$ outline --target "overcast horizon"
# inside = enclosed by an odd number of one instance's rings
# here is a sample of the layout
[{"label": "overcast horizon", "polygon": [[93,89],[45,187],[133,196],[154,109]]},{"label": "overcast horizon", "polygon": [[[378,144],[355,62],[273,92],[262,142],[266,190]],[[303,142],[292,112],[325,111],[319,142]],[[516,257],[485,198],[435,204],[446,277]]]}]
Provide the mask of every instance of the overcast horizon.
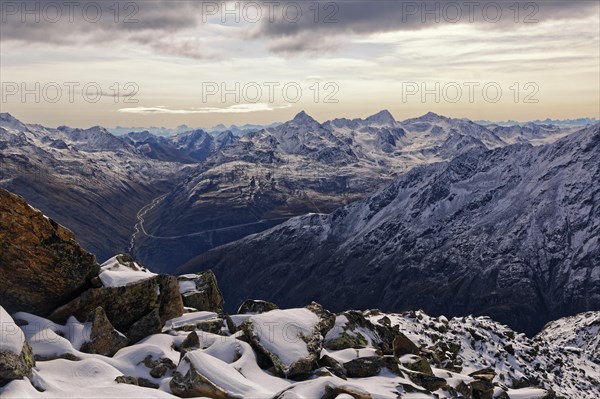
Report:
[{"label": "overcast horizon", "polygon": [[432,112],[451,117],[490,121],[600,118],[600,3],[594,1],[486,2],[393,2],[389,1],[283,2],[103,1],[83,1],[71,8],[66,1],[3,1],[0,31],[1,109],[24,121],[51,126],[175,126],[211,127],[218,124],[267,124],[286,121],[302,110],[321,121],[342,117],[362,118],[387,108],[398,121]]}]

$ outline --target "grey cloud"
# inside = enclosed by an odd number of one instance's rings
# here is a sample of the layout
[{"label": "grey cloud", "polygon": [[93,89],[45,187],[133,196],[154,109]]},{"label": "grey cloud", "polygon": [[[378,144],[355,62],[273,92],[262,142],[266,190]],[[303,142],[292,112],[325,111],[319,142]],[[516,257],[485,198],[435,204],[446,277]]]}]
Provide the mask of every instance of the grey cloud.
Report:
[{"label": "grey cloud", "polygon": [[[333,2],[323,1],[318,2],[320,12],[315,14],[315,2],[305,2],[289,1],[281,2],[281,10],[288,3],[302,6],[302,16],[296,23],[276,12],[276,21],[263,20],[252,32],[252,37],[265,39],[271,42],[270,49],[276,52],[296,52],[327,48],[324,43],[343,43],[345,37],[354,34],[361,35],[374,33],[424,29],[440,24],[461,24],[472,23],[483,25],[489,29],[513,29],[518,25],[524,25],[525,20],[531,23],[560,19],[576,19],[594,15],[600,15],[598,2],[585,0],[521,2],[511,0],[489,1],[389,1],[385,0],[365,1],[342,0]],[[515,3],[519,5],[518,15],[514,7]],[[496,10],[501,10],[501,16],[497,16]]]},{"label": "grey cloud", "polygon": [[[0,40],[30,43],[47,43],[67,45],[121,41],[144,45],[161,54],[179,55],[191,58],[205,58],[211,56],[211,48],[204,48],[200,40],[207,27],[205,7],[215,5],[223,12],[227,2],[230,9],[237,3],[242,7],[246,4],[259,4],[263,15],[258,22],[252,23],[242,17],[240,26],[245,29],[247,40],[264,41],[269,50],[276,53],[327,52],[334,50],[348,42],[350,36],[392,31],[415,30],[431,27],[437,23],[432,15],[426,15],[426,21],[422,20],[422,10],[439,9],[440,23],[452,23],[456,6],[460,7],[462,14],[456,23],[471,23],[483,24],[490,29],[515,28],[513,0],[487,1],[434,1],[430,0],[414,1],[373,0],[303,1],[275,1],[257,0],[252,2],[234,1],[152,0],[148,1],[106,0],[75,0],[79,5],[75,7],[74,22],[70,22],[65,0],[2,0],[2,22],[0,26]],[[533,17],[539,20],[579,18],[599,13],[599,4],[594,1],[580,0],[519,2],[521,9],[519,17],[520,21],[534,11]],[[27,15],[27,22],[21,22],[21,11],[23,7],[45,9],[52,3],[62,5],[63,15],[58,22],[52,23],[45,17],[53,18],[52,8],[48,8],[48,15],[42,15],[40,23],[35,23],[33,15]],[[493,18],[494,5],[500,5],[504,15],[498,23],[489,23],[483,16],[482,9],[487,5]],[[88,4],[92,5],[89,9],[88,21],[93,18],[96,4],[102,8],[102,17],[95,23],[88,22],[83,16],[83,10]],[[190,28],[194,29],[197,40],[178,38],[179,33]],[[222,12],[218,12],[210,22],[232,25],[232,15],[225,15],[227,22],[221,22]],[[115,3],[120,7],[118,22],[114,21]],[[302,8],[302,16],[295,20],[295,7]],[[469,3],[473,4],[473,19],[470,21]],[[19,9],[15,15],[10,12],[16,4]],[[525,10],[526,4],[534,4],[539,10],[530,6]],[[269,17],[269,11],[273,11],[273,21]]]},{"label": "grey cloud", "polygon": [[[74,1],[50,0],[20,0],[16,1],[2,0],[2,10],[1,39],[7,41],[15,41],[65,44],[83,41],[98,42],[122,39],[124,35],[142,32],[152,32],[157,39],[163,35],[174,34],[184,29],[201,27],[201,2],[157,0],[146,1],[108,0],[86,0]],[[61,16],[57,19],[56,4],[60,6]],[[34,13],[24,13],[24,10],[38,10]],[[74,3],[71,14],[69,3]]]}]

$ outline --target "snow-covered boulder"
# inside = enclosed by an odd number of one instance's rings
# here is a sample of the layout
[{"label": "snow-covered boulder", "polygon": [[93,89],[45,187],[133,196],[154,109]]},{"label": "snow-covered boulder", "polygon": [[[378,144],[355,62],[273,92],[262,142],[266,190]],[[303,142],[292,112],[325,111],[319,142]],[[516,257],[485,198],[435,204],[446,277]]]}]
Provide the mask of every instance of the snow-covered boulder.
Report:
[{"label": "snow-covered boulder", "polygon": [[273,310],[262,314],[254,315],[242,324],[241,328],[249,342],[258,350],[267,355],[273,363],[276,372],[280,375],[287,377],[307,373],[311,370],[313,365],[320,357],[324,337],[335,324],[335,316],[320,305],[313,303],[304,308],[284,310]]},{"label": "snow-covered boulder", "polygon": [[136,262],[128,255],[120,254],[104,262],[101,266],[99,277],[104,287],[119,287],[128,285],[128,284],[151,278],[156,275]]},{"label": "snow-covered boulder", "polygon": [[174,376],[169,385],[172,392],[176,395],[182,397],[203,397],[228,399],[233,398],[258,398],[270,396],[260,385],[244,377],[236,368],[220,359],[209,355],[199,350],[195,350],[186,354],[180,363]]},{"label": "snow-covered boulder", "polygon": [[325,348],[333,350],[339,350],[351,348],[357,349],[364,348],[369,345],[376,347],[384,354],[389,355],[393,354],[393,343],[399,335],[402,335],[398,328],[387,325],[371,323],[361,312],[355,311],[347,311],[337,315],[335,325],[326,335],[324,344]]},{"label": "snow-covered boulder", "polygon": [[156,275],[147,271],[137,264],[127,255],[118,255],[103,265],[99,278],[102,287],[89,289],[68,303],[56,309],[48,318],[63,325],[69,317],[74,316],[79,320],[86,320],[87,316],[100,306],[104,309],[111,324],[119,331],[125,334],[133,342],[160,331],[165,322],[183,314],[183,305],[176,277],[167,275]]},{"label": "snow-covered boulder", "polygon": [[178,277],[179,289],[182,296],[183,302],[186,307],[194,308],[199,311],[222,312],[224,303],[222,294],[218,286],[216,278],[212,271],[207,270],[194,274],[187,274]]},{"label": "snow-covered boulder", "polygon": [[24,377],[31,376],[31,370],[35,363],[31,349],[25,340],[25,337],[22,331],[15,323],[11,316],[0,305],[0,387],[13,380],[20,379]]}]

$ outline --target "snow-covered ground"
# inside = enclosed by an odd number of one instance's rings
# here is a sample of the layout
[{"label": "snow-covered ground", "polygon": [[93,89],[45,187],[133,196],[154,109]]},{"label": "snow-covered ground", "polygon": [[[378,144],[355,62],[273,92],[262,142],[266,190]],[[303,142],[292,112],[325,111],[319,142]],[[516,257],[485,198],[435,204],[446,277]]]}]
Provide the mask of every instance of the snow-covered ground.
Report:
[{"label": "snow-covered ground", "polygon": [[[79,349],[86,338],[86,326],[73,319],[64,327],[39,317],[24,313],[14,314],[24,332],[7,340],[3,334],[2,347],[17,348],[26,337],[38,359],[31,379],[14,380],[0,390],[1,398],[154,398],[173,397],[172,380],[176,375],[185,376],[193,368],[214,391],[204,391],[207,397],[220,397],[215,392],[226,392],[229,398],[321,398],[329,389],[338,388],[338,398],[456,398],[456,390],[477,380],[471,373],[488,368],[493,369],[494,397],[514,399],[542,399],[550,389],[567,398],[594,399],[600,397],[600,363],[594,363],[586,353],[598,350],[597,329],[600,312],[589,312],[572,318],[562,319],[551,324],[535,338],[530,339],[484,317],[453,318],[431,317],[420,311],[393,315],[370,310],[360,313],[366,322],[360,326],[349,321],[356,318],[338,314],[335,326],[325,338],[325,346],[341,336],[364,336],[363,349],[322,350],[321,355],[327,355],[342,364],[361,358],[381,357],[379,334],[373,325],[396,327],[421,349],[420,356],[407,355],[400,358],[396,371],[384,366],[372,376],[361,378],[341,378],[325,368],[317,368],[301,381],[277,377],[245,339],[242,332],[232,333],[225,326],[218,335],[195,329],[199,339],[197,346],[184,348],[184,342],[191,332],[178,329],[178,325],[219,317],[208,312],[190,313],[169,322],[161,334],[152,335],[133,345],[123,348],[112,357],[83,353]],[[410,362],[425,356],[446,347],[449,365],[442,367],[430,360],[432,377],[442,381],[446,388],[430,391],[416,384]],[[261,325],[279,327],[298,324],[296,332],[312,327],[318,318],[304,309],[276,310],[253,316]],[[290,339],[289,330],[273,328],[269,331],[274,350],[296,359],[305,355],[297,351],[298,339]],[[158,361],[174,365],[161,375],[155,374],[151,367]],[[514,389],[515,381],[529,377],[531,386]],[[147,387],[123,383],[123,376],[134,377],[136,382]],[[13,320],[2,310],[2,321]]]}]

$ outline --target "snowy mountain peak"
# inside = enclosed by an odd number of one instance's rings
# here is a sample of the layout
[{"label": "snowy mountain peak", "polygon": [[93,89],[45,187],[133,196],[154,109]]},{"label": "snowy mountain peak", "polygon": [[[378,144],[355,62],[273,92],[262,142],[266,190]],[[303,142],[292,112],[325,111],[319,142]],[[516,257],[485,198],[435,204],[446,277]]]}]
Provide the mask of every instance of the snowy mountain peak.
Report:
[{"label": "snowy mountain peak", "polygon": [[175,138],[183,137],[196,136],[203,136],[208,134],[202,129],[193,129],[195,130],[190,130],[183,132],[178,133],[173,136]]},{"label": "snowy mountain peak", "polygon": [[370,123],[380,125],[386,125],[391,126],[395,125],[396,121],[391,113],[386,109],[384,109],[375,114],[368,117],[364,120]]},{"label": "snowy mountain peak", "polygon": [[27,130],[27,127],[19,120],[13,116],[9,113],[0,113],[0,126],[4,127],[5,128],[9,128],[21,130]]},{"label": "snowy mountain peak", "polygon": [[435,113],[433,112],[428,112],[428,113],[418,118],[419,119],[425,120],[427,121],[446,120],[450,118],[448,118],[443,116]]},{"label": "snowy mountain peak", "polygon": [[90,132],[90,133],[105,134],[111,135],[104,127],[100,126],[94,126],[86,130]]},{"label": "snowy mountain peak", "polygon": [[305,124],[318,122],[304,111],[301,111],[294,117],[292,121],[296,123],[301,123]]},{"label": "snowy mountain peak", "polygon": [[5,122],[10,122],[19,121],[9,113],[0,113],[0,121]]}]

